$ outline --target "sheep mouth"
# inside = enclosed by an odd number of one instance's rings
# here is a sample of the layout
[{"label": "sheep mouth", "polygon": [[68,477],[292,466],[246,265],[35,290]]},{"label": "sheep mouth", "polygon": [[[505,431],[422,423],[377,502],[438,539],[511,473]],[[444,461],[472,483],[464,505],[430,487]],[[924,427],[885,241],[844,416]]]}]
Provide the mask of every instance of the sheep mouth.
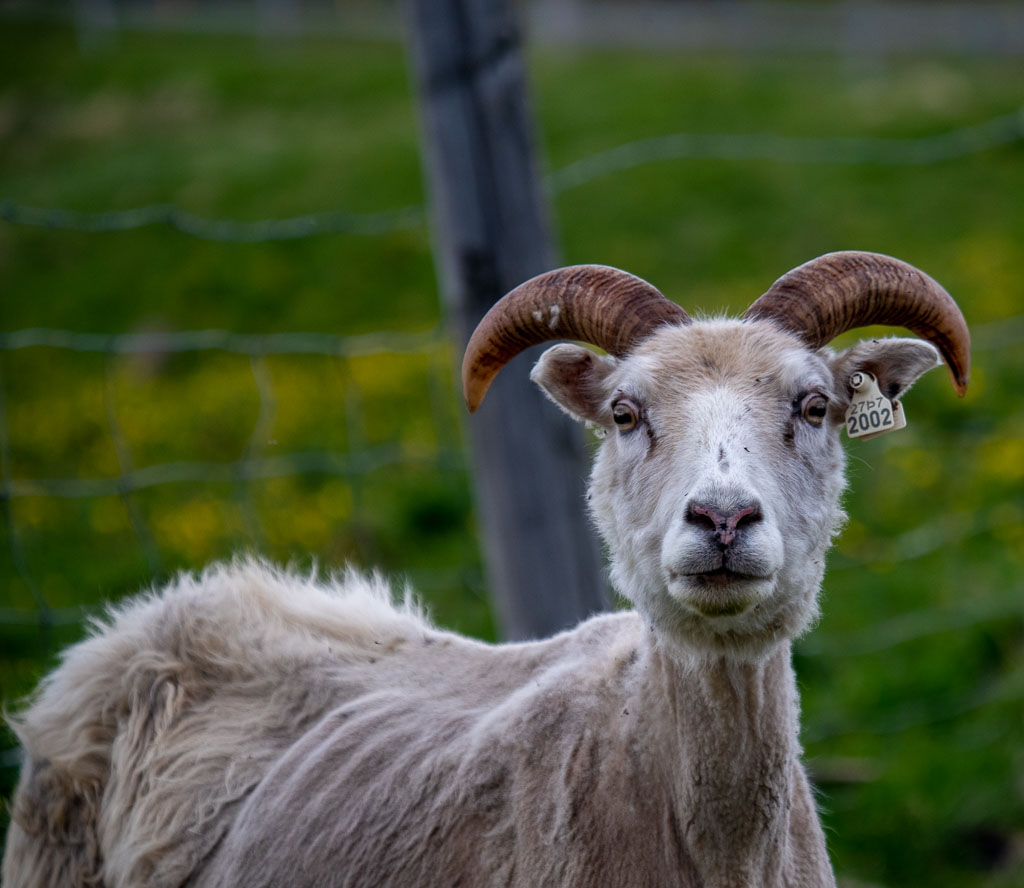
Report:
[{"label": "sheep mouth", "polygon": [[766,579],[766,577],[733,570],[725,566],[706,571],[684,574],[685,578],[704,587],[720,587],[745,582]]},{"label": "sheep mouth", "polygon": [[672,580],[679,581],[702,588],[719,588],[731,585],[769,579],[767,575],[747,573],[722,566],[700,571],[670,571],[669,575]]},{"label": "sheep mouth", "polygon": [[750,586],[770,578],[763,575],[747,573],[720,566],[709,570],[688,572],[670,571],[670,582],[677,587],[675,593],[688,608],[705,618],[737,617],[751,608],[761,596]]}]

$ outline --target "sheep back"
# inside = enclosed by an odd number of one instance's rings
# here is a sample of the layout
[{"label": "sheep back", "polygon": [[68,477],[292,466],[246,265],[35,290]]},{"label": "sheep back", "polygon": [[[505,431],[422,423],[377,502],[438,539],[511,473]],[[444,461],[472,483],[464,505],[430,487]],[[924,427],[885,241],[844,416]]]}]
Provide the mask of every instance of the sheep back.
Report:
[{"label": "sheep back", "polygon": [[90,637],[65,651],[60,666],[43,681],[26,710],[9,719],[26,756],[12,806],[2,880],[7,885],[181,885],[222,838],[238,806],[285,749],[337,704],[340,683],[323,677],[344,675],[346,663],[364,659],[362,652],[393,639],[432,631],[411,603],[392,605],[390,589],[381,580],[349,574],[340,582],[323,584],[248,561],[208,569],[199,576],[183,575],[163,591],[146,594],[114,608],[91,626]]}]

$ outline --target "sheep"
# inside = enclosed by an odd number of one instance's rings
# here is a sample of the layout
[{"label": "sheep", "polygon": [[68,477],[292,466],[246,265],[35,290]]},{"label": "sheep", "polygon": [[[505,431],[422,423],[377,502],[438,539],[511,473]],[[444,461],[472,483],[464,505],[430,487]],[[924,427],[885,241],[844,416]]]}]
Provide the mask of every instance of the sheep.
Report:
[{"label": "sheep", "polygon": [[[462,370],[467,403],[475,411],[496,373],[524,347],[549,340],[583,340],[607,354],[563,342],[545,351],[531,375],[558,407],[603,433],[589,484],[589,509],[608,550],[612,581],[635,610],[599,615],[547,640],[489,646],[433,627],[408,593],[398,603],[385,581],[352,573],[327,582],[246,559],[180,577],[166,588],[114,607],[44,681],[26,711],[11,720],[25,751],[3,866],[4,885],[194,886],[663,886],[819,888],[836,885],[801,754],[791,643],[814,622],[827,549],[843,520],[844,454],[838,436],[856,372],[871,374],[890,401],[944,359],[961,396],[969,378],[969,333],[957,305],[935,281],[898,259],[846,251],[822,256],[784,275],[738,319],[695,320],[645,281],[614,268],[579,266],[548,272],[516,288],[490,310],[470,340]],[[845,330],[876,323],[905,326],[925,339],[871,339],[836,354],[826,345]]]}]

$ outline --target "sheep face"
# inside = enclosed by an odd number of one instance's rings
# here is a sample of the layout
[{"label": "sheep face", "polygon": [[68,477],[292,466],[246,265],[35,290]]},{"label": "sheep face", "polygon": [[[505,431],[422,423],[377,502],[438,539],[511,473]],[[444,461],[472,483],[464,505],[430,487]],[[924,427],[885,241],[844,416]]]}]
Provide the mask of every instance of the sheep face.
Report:
[{"label": "sheep face", "polygon": [[[519,285],[491,307],[470,338],[462,366],[463,389],[470,412],[478,408],[493,378],[510,359],[533,344],[559,338],[593,343],[609,354],[602,358],[577,345],[556,345],[540,359],[532,377],[568,414],[601,427],[607,435],[595,462],[589,493],[593,516],[610,551],[613,582],[647,618],[667,646],[689,653],[732,654],[753,660],[805,629],[814,617],[826,550],[843,517],[839,502],[844,482],[844,460],[837,433],[852,395],[851,376],[860,370],[874,375],[883,394],[893,400],[943,357],[958,395],[966,393],[970,367],[970,334],[960,309],[939,283],[900,259],[862,251],[841,251],[823,255],[787,272],[749,306],[741,320],[694,321],[686,311],[640,277],[603,265],[577,265],[545,272]],[[824,346],[846,331],[875,324],[903,326],[928,340],[868,340],[838,355]]]},{"label": "sheep face", "polygon": [[757,659],[780,640],[798,635],[815,617],[826,552],[844,517],[839,502],[844,485],[844,456],[838,433],[850,395],[847,379],[853,370],[870,365],[888,392],[902,391],[922,372],[938,363],[936,349],[918,340],[881,340],[837,356],[827,349],[812,351],[768,322],[721,320],[660,328],[625,358],[599,357],[576,345],[558,345],[544,353],[532,376],[556,403],[578,418],[598,425],[606,433],[592,472],[589,497],[592,514],[610,552],[613,584],[647,617],[665,644],[692,653],[728,653]]}]

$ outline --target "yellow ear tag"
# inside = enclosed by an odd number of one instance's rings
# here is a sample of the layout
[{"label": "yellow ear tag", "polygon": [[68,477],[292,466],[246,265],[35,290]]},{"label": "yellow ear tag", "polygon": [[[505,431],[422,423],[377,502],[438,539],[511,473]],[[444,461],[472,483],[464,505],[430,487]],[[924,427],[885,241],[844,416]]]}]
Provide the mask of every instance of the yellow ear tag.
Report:
[{"label": "yellow ear tag", "polygon": [[884,433],[901,429],[906,426],[906,417],[900,401],[890,402],[879,390],[876,379],[872,374],[864,372],[855,372],[850,378],[850,383],[854,390],[852,401],[845,415],[846,429],[850,438],[858,438],[868,440]]}]

